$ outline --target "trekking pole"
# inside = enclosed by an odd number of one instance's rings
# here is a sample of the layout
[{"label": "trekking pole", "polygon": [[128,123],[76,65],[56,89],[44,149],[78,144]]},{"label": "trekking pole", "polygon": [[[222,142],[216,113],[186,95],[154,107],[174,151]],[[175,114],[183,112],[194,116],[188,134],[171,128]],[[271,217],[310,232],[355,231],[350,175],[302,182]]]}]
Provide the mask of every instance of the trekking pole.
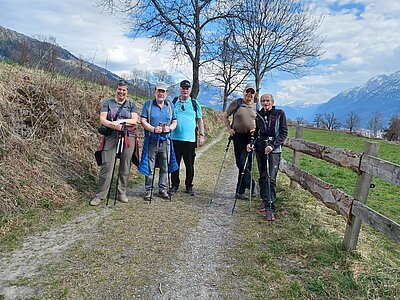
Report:
[{"label": "trekking pole", "polygon": [[249,208],[252,202],[253,186],[253,180],[252,173],[254,162],[254,149],[251,153],[251,157],[250,174],[250,187],[249,204]]},{"label": "trekking pole", "polygon": [[226,159],[230,144],[232,140],[232,136],[229,136],[228,141],[228,143],[226,147],[224,157],[220,167],[217,179],[215,183],[213,194],[213,196],[210,200],[209,205],[211,205],[216,192],[216,189],[220,179],[220,177],[224,163]]},{"label": "trekking pole", "polygon": [[[106,204],[107,207],[108,205],[109,199],[111,190],[112,182],[114,176],[116,164],[117,159],[120,158],[120,155],[118,154],[120,146],[121,140],[120,142],[121,135],[120,133],[120,137],[119,135],[117,143],[116,153],[114,161],[113,169],[111,178],[107,195]],[[123,144],[123,140],[122,138],[122,142]],[[123,145],[122,148],[123,150]],[[117,182],[118,184],[118,179]]]},{"label": "trekking pole", "polygon": [[[124,122],[120,124],[122,124],[122,130],[119,134],[118,142],[117,144],[116,159],[117,157],[120,161],[121,163],[121,157],[123,153],[124,149],[126,132],[126,123]],[[115,191],[114,205],[116,205],[117,198],[117,194],[119,182],[119,176],[118,174],[117,179]]]},{"label": "trekking pole", "polygon": [[[243,180],[247,165],[250,152],[247,152],[245,161],[243,170],[241,174],[238,187],[237,192],[240,190]],[[237,196],[235,195],[234,206],[233,204],[232,213],[233,215],[234,211],[236,204],[237,200]]]},{"label": "trekking pole", "polygon": [[[158,132],[157,134],[157,143],[155,156],[153,170],[153,174],[151,190],[150,197],[150,203],[152,200],[154,188],[155,173],[156,165],[158,157],[159,148],[160,142],[160,138]],[[159,126],[163,125],[162,124],[161,121],[158,125]]]},{"label": "trekking pole", "polygon": [[[167,161],[167,177],[168,181],[167,182],[168,186],[167,189],[169,197],[169,201],[172,201],[172,197],[170,191],[170,181],[169,164],[169,152],[171,148],[171,144],[169,142],[169,148],[168,145],[168,138],[167,141],[167,147],[166,151]],[[164,131],[164,127],[168,124],[164,123],[163,125],[163,129]],[[166,134],[168,134],[167,132]]]},{"label": "trekking pole", "polygon": [[270,178],[269,161],[269,154],[266,154],[266,164],[267,180],[268,195],[268,199],[271,210],[272,208],[272,200],[271,193],[270,182]]}]

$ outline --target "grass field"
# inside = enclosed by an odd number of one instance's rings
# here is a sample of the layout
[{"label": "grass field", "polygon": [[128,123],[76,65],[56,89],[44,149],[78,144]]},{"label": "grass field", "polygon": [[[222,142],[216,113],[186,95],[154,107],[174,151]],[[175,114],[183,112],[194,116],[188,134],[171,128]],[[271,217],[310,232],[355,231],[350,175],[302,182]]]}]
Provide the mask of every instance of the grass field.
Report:
[{"label": "grass field", "polygon": [[[375,142],[379,144],[379,151],[378,156],[383,159],[400,165],[400,144],[383,140],[366,138],[339,132],[304,128],[304,134],[303,139],[312,142],[337,148],[344,148],[359,152],[363,152],[365,142]],[[356,179],[356,173],[350,170],[343,168],[334,165],[307,155],[302,154],[300,164],[302,169],[334,185],[338,188],[352,196]],[[367,205],[382,214],[400,223],[400,187],[375,177],[374,176],[372,181],[376,188],[370,189],[368,198]],[[291,162],[292,156],[292,152],[289,148],[284,148],[283,158]],[[290,127],[289,132],[289,137],[294,137],[295,131],[295,127]]]},{"label": "grass field", "polygon": [[[363,223],[356,251],[350,252],[343,250],[342,245],[346,223],[342,217],[337,215],[300,187],[294,190],[289,189],[289,179],[281,172],[278,176],[277,202],[278,206],[278,219],[272,224],[267,224],[255,216],[241,215],[237,229],[242,238],[240,245],[233,251],[236,258],[241,264],[231,271],[247,281],[246,299],[400,299],[400,246],[367,224]],[[354,187],[356,175],[351,171],[302,154],[301,168],[336,186],[351,195]],[[368,205],[379,212],[399,222],[400,218],[399,187],[374,178],[375,188],[370,190]],[[320,144],[362,152],[365,143],[368,139],[341,133],[304,128],[304,139]],[[379,157],[400,164],[400,145],[380,140],[372,140],[380,144]],[[284,148],[284,159],[291,161],[292,150]],[[294,137],[294,128],[290,128],[289,136]]]}]

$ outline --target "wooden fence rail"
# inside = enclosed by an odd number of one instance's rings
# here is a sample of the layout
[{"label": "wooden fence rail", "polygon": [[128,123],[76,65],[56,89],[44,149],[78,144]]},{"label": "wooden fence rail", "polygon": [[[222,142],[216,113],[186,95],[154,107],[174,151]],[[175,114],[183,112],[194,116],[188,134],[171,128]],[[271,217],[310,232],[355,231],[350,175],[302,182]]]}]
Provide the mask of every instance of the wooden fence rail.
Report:
[{"label": "wooden fence rail", "polygon": [[[302,140],[301,141],[302,130],[302,126],[296,126],[296,139],[287,138],[284,145],[294,151],[293,164],[283,160],[279,169],[291,179],[290,187],[295,188],[294,182],[298,183],[328,207],[344,217],[347,222],[346,230],[343,242],[344,247],[349,250],[354,250],[356,248],[362,220],[391,238],[398,243],[400,243],[400,225],[394,221],[382,215],[370,208],[366,205],[368,194],[371,184],[371,177],[375,176],[400,186],[400,165],[377,158],[379,144],[375,143],[367,142],[363,153],[359,153],[351,150],[330,147]],[[301,152],[334,164],[338,166],[347,168],[357,173],[357,179],[352,197],[326,182],[317,177],[310,174],[299,168]]]}]

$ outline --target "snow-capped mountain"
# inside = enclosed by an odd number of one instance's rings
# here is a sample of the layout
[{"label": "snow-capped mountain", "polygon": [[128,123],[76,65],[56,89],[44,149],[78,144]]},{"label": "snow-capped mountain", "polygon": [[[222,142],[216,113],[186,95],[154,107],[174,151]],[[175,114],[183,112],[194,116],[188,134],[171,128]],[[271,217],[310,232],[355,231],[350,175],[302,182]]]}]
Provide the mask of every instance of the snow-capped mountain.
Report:
[{"label": "snow-capped mountain", "polygon": [[366,128],[374,113],[379,112],[382,114],[384,127],[395,113],[400,115],[400,71],[399,71],[390,75],[382,75],[374,77],[369,80],[362,86],[347,90],[330,99],[329,101],[320,105],[315,111],[315,113],[334,113],[338,120],[343,124],[344,124],[349,112],[352,111],[359,115],[361,119],[361,123],[360,126]]}]

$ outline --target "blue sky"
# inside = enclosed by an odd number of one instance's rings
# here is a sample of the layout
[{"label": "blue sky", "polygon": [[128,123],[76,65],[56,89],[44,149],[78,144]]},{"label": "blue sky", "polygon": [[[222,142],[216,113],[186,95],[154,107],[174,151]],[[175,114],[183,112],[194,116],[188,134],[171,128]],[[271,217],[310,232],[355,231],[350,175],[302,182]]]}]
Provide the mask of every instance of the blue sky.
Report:
[{"label": "blue sky", "polygon": [[[286,104],[299,105],[325,102],[345,89],[362,85],[370,78],[383,74],[389,74],[400,70],[400,1],[386,0],[365,0],[361,1],[351,0],[316,0],[312,2],[325,17],[318,33],[325,38],[325,52],[318,66],[312,69],[308,75],[301,78],[294,78],[285,74],[273,73],[261,87],[261,92],[270,92],[275,95],[277,104],[282,105]],[[170,61],[171,48],[167,45],[160,53],[151,53],[149,40],[143,39],[132,40],[126,37],[127,28],[122,16],[118,17],[110,16],[99,7],[96,7],[96,0],[71,0],[65,1],[43,0],[0,0],[0,25],[32,37],[45,36],[54,36],[59,45],[76,55],[121,75],[128,74],[130,70],[137,69],[149,70],[164,69],[176,76],[177,81],[183,78],[191,78],[191,67],[184,61]]]}]

